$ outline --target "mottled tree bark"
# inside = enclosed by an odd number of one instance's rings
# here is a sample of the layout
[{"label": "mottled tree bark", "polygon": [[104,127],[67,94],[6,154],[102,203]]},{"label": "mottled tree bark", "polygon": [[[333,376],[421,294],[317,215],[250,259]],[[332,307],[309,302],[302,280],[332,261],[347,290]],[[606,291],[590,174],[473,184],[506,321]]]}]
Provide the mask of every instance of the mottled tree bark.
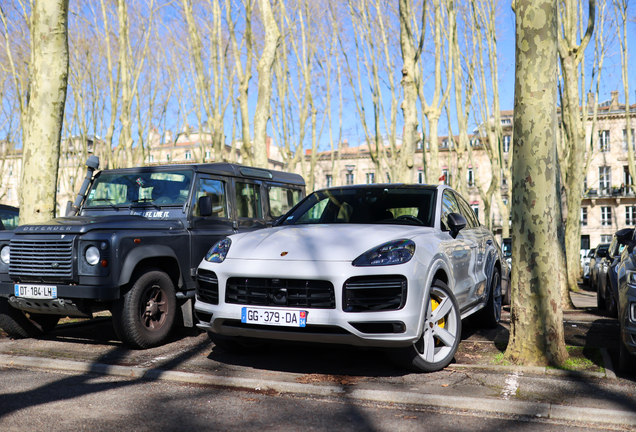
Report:
[{"label": "mottled tree bark", "polygon": [[512,200],[513,286],[510,341],[505,356],[511,362],[533,365],[562,364],[568,356],[565,348],[559,284],[554,275],[561,271],[557,255],[557,198],[555,186],[557,170],[555,145],[557,137],[557,0],[516,0],[516,52]]},{"label": "mottled tree bark", "polygon": [[61,135],[67,88],[69,56],[68,43],[68,0],[39,0],[33,3],[31,36],[33,43],[32,63],[30,67],[31,82],[29,92],[30,96],[27,109],[27,125],[23,148],[23,166],[20,193],[20,224],[43,222],[55,217],[56,192],[58,173]]}]

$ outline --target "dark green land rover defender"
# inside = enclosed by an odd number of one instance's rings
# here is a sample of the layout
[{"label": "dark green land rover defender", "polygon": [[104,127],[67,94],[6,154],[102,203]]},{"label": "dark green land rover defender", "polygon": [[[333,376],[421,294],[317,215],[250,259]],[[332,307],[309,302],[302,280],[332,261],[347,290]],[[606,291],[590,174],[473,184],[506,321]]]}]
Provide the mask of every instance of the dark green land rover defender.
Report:
[{"label": "dark green land rover defender", "polygon": [[147,348],[163,344],[173,327],[182,319],[184,326],[194,326],[193,307],[196,283],[196,270],[205,253],[220,239],[230,234],[268,227],[305,196],[305,183],[300,175],[227,163],[191,164],[108,170],[95,173],[99,162],[93,155],[87,162],[88,172],[75,203],[68,205],[66,215],[43,224],[18,226],[14,231],[0,231],[0,327],[12,337],[34,337],[51,331],[61,317],[92,317],[93,312],[110,309],[117,336],[132,348]]}]

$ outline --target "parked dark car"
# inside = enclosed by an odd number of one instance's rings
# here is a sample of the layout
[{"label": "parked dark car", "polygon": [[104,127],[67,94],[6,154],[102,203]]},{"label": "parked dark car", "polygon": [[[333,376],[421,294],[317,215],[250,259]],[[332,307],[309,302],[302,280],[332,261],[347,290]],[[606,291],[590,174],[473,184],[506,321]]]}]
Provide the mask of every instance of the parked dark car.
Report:
[{"label": "parked dark car", "polygon": [[0,230],[13,230],[17,227],[19,219],[19,210],[18,208],[6,205],[0,205]]},{"label": "parked dark car", "polygon": [[583,284],[586,285],[590,285],[590,281],[591,267],[590,268],[592,256],[594,258],[596,249],[592,247],[588,252],[582,261],[583,271]]},{"label": "parked dark car", "polygon": [[194,327],[193,307],[196,285],[202,281],[197,279],[196,268],[211,246],[228,235],[247,232],[268,227],[301,200],[305,193],[305,182],[300,175],[227,163],[189,164],[131,168],[94,172],[100,163],[93,155],[87,161],[88,171],[75,203],[68,202],[66,216],[33,225],[21,225],[11,232],[0,230],[0,327],[13,338],[38,336],[52,330],[62,316],[91,318],[94,311],[111,310],[115,332],[122,341],[132,348],[147,348],[162,344],[176,325]]},{"label": "parked dark car", "polygon": [[625,372],[636,372],[636,339],[636,256],[634,249],[636,242],[633,228],[627,232],[617,232],[617,236],[619,240],[625,243],[627,247],[623,248],[616,271],[618,299],[617,305],[620,330],[620,341],[619,370]]},{"label": "parked dark car", "polygon": [[590,286],[596,289],[598,281],[598,275],[600,264],[601,257],[606,254],[608,249],[609,249],[610,243],[602,243],[597,246],[595,252],[594,256],[590,260]]},{"label": "parked dark car", "polygon": [[[502,244],[502,252],[509,269],[513,268],[512,267],[512,239],[509,237],[503,239]],[[510,304],[510,299],[511,291],[509,288],[503,298],[503,304],[508,305]],[[510,281],[511,279],[511,273],[510,275]]]},{"label": "parked dark car", "polygon": [[620,262],[621,254],[623,250],[628,244],[631,239],[634,230],[630,228],[626,228],[616,232],[608,249],[600,249],[596,260],[597,264],[597,282],[596,286],[597,294],[597,305],[600,310],[606,310],[611,317],[617,317],[618,309],[617,267]]}]

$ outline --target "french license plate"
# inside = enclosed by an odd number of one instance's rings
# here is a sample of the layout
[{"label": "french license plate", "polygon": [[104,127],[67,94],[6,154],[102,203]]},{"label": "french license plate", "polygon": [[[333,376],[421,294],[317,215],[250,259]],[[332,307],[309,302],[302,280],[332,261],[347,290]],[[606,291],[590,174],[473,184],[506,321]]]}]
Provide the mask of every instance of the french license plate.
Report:
[{"label": "french license plate", "polygon": [[43,285],[19,284],[14,285],[15,296],[18,297],[34,299],[53,299],[57,298],[57,286]]},{"label": "french license plate", "polygon": [[306,327],[307,311],[297,310],[288,310],[242,307],[241,322],[244,323],[279,326],[300,327]]}]

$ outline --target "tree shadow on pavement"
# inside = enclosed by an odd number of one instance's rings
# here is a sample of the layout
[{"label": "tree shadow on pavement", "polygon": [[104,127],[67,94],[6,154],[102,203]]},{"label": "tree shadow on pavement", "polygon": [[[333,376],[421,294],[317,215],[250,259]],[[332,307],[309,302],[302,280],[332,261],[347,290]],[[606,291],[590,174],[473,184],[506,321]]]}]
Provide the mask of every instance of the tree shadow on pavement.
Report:
[{"label": "tree shadow on pavement", "polygon": [[[69,376],[24,392],[8,393],[0,394],[0,418],[14,412],[28,407],[32,407],[62,400],[68,400],[92,393],[97,393],[113,389],[137,385],[148,380],[143,378],[136,378],[113,382],[94,382],[95,374],[89,372],[81,375]],[[202,343],[167,361],[156,366],[162,369],[172,369],[183,363],[189,359],[195,357],[208,348],[208,343]],[[101,356],[91,363],[98,375],[103,369],[97,365],[106,364],[114,358],[124,355],[131,350],[117,346]]]}]

